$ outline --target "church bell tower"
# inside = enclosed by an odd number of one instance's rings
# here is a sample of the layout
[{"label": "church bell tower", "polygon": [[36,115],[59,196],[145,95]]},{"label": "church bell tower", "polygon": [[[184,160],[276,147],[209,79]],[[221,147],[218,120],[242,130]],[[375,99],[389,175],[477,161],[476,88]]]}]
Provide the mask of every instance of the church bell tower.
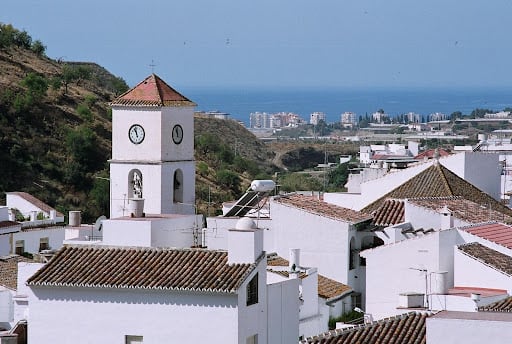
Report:
[{"label": "church bell tower", "polygon": [[110,162],[110,217],[134,216],[132,206],[137,203],[143,203],[144,214],[193,214],[195,201],[194,121],[194,109],[196,104],[176,91],[156,75],[152,74],[136,86],[115,99],[111,104],[112,110],[112,158]]}]

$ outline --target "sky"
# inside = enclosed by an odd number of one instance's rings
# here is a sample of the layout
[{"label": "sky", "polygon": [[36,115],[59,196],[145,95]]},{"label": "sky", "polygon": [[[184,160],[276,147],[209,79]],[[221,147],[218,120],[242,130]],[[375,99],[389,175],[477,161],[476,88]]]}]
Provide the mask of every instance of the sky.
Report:
[{"label": "sky", "polygon": [[86,0],[1,0],[0,22],[9,23],[45,43],[48,57],[70,61],[88,61],[98,63],[133,86],[153,71],[173,86],[186,87],[259,87],[263,88],[300,87],[430,87],[512,87],[512,36],[510,28],[512,0],[415,0],[202,0]]}]

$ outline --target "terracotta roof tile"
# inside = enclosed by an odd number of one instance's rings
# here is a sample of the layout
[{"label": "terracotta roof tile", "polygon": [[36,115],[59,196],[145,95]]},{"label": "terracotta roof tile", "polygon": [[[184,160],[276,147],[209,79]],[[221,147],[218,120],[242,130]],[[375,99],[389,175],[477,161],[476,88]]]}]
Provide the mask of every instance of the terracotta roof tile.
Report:
[{"label": "terracotta roof tile", "polygon": [[298,194],[290,194],[273,198],[274,201],[281,204],[301,209],[310,213],[337,220],[340,220],[351,223],[358,223],[372,218],[372,216],[366,213],[353,210],[328,203],[311,196],[305,196]]},{"label": "terracotta roof tile", "polygon": [[376,226],[388,226],[404,222],[404,203],[406,203],[402,200],[389,199],[384,201],[381,205],[375,212],[372,217],[374,217],[373,222]]},{"label": "terracotta roof tile", "polygon": [[21,225],[17,222],[11,221],[0,221],[0,228],[4,228],[16,226]]},{"label": "terracotta roof tile", "polygon": [[13,290],[17,290],[17,280],[18,266],[18,262],[33,262],[33,260],[26,258],[22,256],[14,255],[9,256],[0,257],[0,285],[4,286]]},{"label": "terracotta roof tile", "polygon": [[319,274],[318,277],[318,295],[323,298],[327,299],[331,299],[344,294],[352,290],[352,288],[344,284],[323,276]]},{"label": "terracotta roof tile", "polygon": [[[436,152],[436,149],[430,149],[420,153],[416,156],[414,158],[419,160],[422,159],[426,158],[430,159],[433,158]],[[450,155],[451,154],[447,151],[441,148],[439,149],[437,149],[439,156],[440,157],[442,157]]]},{"label": "terracotta roof tile", "polygon": [[458,228],[461,230],[463,230],[469,233],[490,241],[505,247],[512,249],[512,228],[511,226],[499,223],[492,222],[488,223]]},{"label": "terracotta roof tile", "polygon": [[111,106],[169,106],[173,107],[190,106],[195,106],[197,105],[171,87],[155,74],[151,74],[151,75],[134,87],[118,97],[111,104]]},{"label": "terracotta roof tile", "polygon": [[430,315],[418,313],[410,313],[384,319],[368,324],[361,325],[350,328],[334,330],[326,333],[303,340],[301,343],[329,344],[375,344],[379,343],[394,344],[426,344],[426,318]]},{"label": "terracotta roof tile", "polygon": [[490,221],[500,221],[506,223],[512,223],[512,216],[485,206],[459,196],[452,196],[450,197],[431,197],[408,199],[409,202],[416,205],[438,211],[445,206],[447,206],[454,216],[462,220],[472,223],[480,223]]},{"label": "terracotta roof tile", "polygon": [[36,286],[89,287],[151,289],[179,290],[235,293],[245,279],[255,268],[256,264],[227,264],[227,252],[195,249],[177,249],[145,248],[64,246],[49,262],[27,281],[27,285]]},{"label": "terracotta roof tile", "polygon": [[[56,210],[50,206],[42,201],[38,199],[30,194],[23,192],[9,192],[5,194],[7,194],[16,195],[22,198],[28,202],[45,212],[48,213],[52,210]],[[61,217],[64,215],[63,214],[57,211],[57,216]]]},{"label": "terracotta roof tile", "polygon": [[375,211],[389,198],[400,199],[405,199],[431,197],[442,197],[459,196],[477,203],[491,208],[501,213],[512,216],[512,210],[458,176],[437,162],[423,171],[361,210],[362,212],[371,213]]},{"label": "terracotta roof tile", "polygon": [[512,276],[512,257],[504,254],[492,249],[485,246],[479,243],[473,242],[475,243],[469,243],[458,246],[458,250],[473,258],[487,265],[508,275],[508,276]]},{"label": "terracotta roof tile", "polygon": [[502,300],[488,305],[487,306],[479,307],[479,311],[483,311],[502,312],[512,312],[512,297],[508,297],[508,298]]}]

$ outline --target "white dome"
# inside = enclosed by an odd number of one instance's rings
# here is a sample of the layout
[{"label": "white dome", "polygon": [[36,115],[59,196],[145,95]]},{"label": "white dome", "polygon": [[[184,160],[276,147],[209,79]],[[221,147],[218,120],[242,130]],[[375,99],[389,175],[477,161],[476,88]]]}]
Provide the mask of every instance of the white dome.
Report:
[{"label": "white dome", "polygon": [[238,220],[236,224],[235,229],[240,230],[249,230],[256,229],[257,227],[254,221],[250,218],[246,217],[242,217],[242,218]]}]

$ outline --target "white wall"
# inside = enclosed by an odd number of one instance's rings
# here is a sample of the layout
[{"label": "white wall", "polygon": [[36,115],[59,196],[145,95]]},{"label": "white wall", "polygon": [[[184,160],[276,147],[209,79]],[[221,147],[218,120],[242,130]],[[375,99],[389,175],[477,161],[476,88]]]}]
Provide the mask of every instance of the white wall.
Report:
[{"label": "white wall", "polygon": [[432,317],[426,319],[426,344],[449,344],[472,343],[500,344],[512,342],[512,314],[503,313],[498,316],[504,320],[491,320],[455,319],[448,319]]},{"label": "white wall", "polygon": [[103,244],[107,245],[128,246],[134,246],[151,247],[151,222],[142,218],[135,220],[122,220],[118,219],[114,220],[103,220]]},{"label": "white wall", "polygon": [[151,247],[191,247],[194,243],[193,231],[195,227],[198,232],[198,244],[201,245],[202,215],[177,215],[170,219],[163,219],[152,222],[151,239]]},{"label": "white wall", "polygon": [[504,273],[482,263],[466,255],[456,248],[454,250],[454,258],[455,270],[454,281],[456,286],[468,286],[507,290],[508,293],[512,295],[512,277]]},{"label": "white wall", "polygon": [[459,176],[493,197],[498,200],[500,199],[500,182],[501,168],[499,164],[499,157],[498,153],[470,152],[463,152],[446,157],[440,161],[443,165]]},{"label": "white wall", "polygon": [[272,202],[271,206],[272,212],[272,229],[274,233],[274,250],[270,250],[283,257],[288,257],[290,248],[299,248],[301,253],[301,266],[318,267],[318,273],[342,283],[348,284],[348,276],[349,238],[350,232],[348,223],[343,222],[312,214],[299,209]]},{"label": "white wall", "polygon": [[[429,208],[421,207],[417,206],[406,201],[404,205],[405,218],[405,222],[410,222],[414,229],[422,228],[426,230],[431,228],[437,230],[442,228],[442,217],[444,217],[439,211],[433,210]],[[459,219],[452,216],[453,224],[454,225],[450,227],[457,227],[470,225],[470,223]],[[444,206],[441,199],[439,202],[439,208],[442,208]]]},{"label": "white wall", "polygon": [[[267,344],[267,317],[268,311],[267,306],[268,302],[267,297],[266,279],[267,273],[266,268],[267,264],[265,259],[263,259],[256,268],[246,279],[239,289],[238,298],[238,326],[237,330],[239,343],[246,343],[246,339],[254,334],[258,334],[258,344]],[[256,273],[258,273],[258,303],[247,306],[247,285]],[[294,332],[294,329],[283,329],[283,331],[289,330]]]},{"label": "white wall", "polygon": [[24,248],[25,252],[34,253],[39,253],[40,239],[43,238],[47,238],[50,240],[48,242],[51,249],[59,250],[63,246],[63,242],[65,238],[65,227],[47,227],[49,228],[42,229],[23,231],[17,232],[12,234],[12,253],[14,253],[16,241],[20,240],[24,240]]},{"label": "white wall", "polygon": [[237,295],[218,295],[168,292],[96,289],[64,288],[33,288],[35,297],[30,299],[30,314],[28,334],[28,342],[33,344],[42,343],[68,343],[71,337],[74,343],[124,343],[125,335],[138,335],[143,336],[144,343],[166,343],[171,339],[176,342],[200,343],[205,341],[219,343],[238,343],[238,322]]},{"label": "white wall", "polygon": [[297,343],[299,335],[299,297],[298,293],[299,289],[299,279],[288,279],[279,283],[267,284],[268,313],[268,343]]},{"label": "white wall", "polygon": [[385,317],[403,313],[407,311],[398,309],[399,294],[409,292],[426,293],[425,273],[414,269],[426,269],[427,273],[439,271],[448,271],[446,278],[447,287],[453,287],[453,247],[460,240],[455,230],[436,232],[435,233],[389,245],[363,251],[361,255],[366,258],[366,312],[372,314],[375,319],[380,319]]}]

